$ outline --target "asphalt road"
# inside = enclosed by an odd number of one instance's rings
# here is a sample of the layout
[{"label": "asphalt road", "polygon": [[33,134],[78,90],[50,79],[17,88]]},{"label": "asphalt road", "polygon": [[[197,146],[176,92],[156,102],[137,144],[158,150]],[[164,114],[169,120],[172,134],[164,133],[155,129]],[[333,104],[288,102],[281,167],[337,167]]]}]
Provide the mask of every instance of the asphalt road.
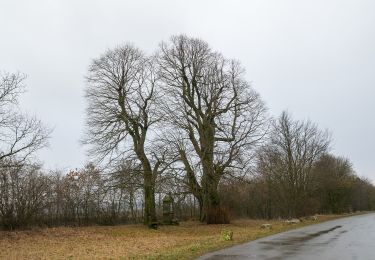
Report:
[{"label": "asphalt road", "polygon": [[347,259],[370,260],[375,260],[375,213],[349,217],[317,224],[294,230],[281,233],[240,245],[214,252],[203,256],[197,259],[223,260],[226,259],[268,259],[272,260],[281,259],[291,259],[308,260],[312,259],[323,260],[343,260]]}]

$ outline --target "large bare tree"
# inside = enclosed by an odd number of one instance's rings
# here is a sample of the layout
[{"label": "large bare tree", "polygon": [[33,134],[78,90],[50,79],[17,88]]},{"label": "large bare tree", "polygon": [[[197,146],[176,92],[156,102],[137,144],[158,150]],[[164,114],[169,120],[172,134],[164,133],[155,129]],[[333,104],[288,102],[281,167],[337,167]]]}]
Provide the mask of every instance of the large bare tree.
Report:
[{"label": "large bare tree", "polygon": [[155,182],[157,174],[163,169],[163,155],[150,149],[151,138],[150,132],[155,131],[154,124],[160,120],[160,115],[156,113],[155,107],[157,95],[157,80],[152,59],[148,57],[139,49],[131,45],[127,44],[106,52],[100,57],[92,61],[87,77],[86,98],[88,102],[87,117],[87,124],[88,130],[85,142],[92,145],[91,153],[101,159],[105,158],[114,159],[135,156],[141,164],[144,185],[145,209],[144,222],[149,225],[156,221],[155,204]]},{"label": "large bare tree", "polygon": [[44,147],[48,144],[48,138],[51,132],[52,131],[44,126],[40,120],[35,117],[31,117],[26,114],[21,112],[18,106],[19,95],[23,93],[25,89],[24,83],[25,75],[18,73],[14,73],[0,72],[0,165],[7,168],[11,162],[19,164],[25,161],[36,151]]},{"label": "large bare tree", "polygon": [[330,134],[326,131],[319,130],[318,126],[310,121],[303,121],[293,120],[291,116],[287,112],[283,112],[279,118],[273,122],[270,139],[266,146],[262,148],[259,154],[259,170],[266,178],[276,193],[280,205],[282,205],[286,216],[293,217],[303,215],[304,205],[312,188],[313,182],[313,177],[312,172],[314,164],[328,150],[330,142]]},{"label": "large bare tree", "polygon": [[[159,72],[163,82],[164,96],[163,108],[167,119],[175,127],[172,136],[169,140],[175,143],[182,162],[186,171],[186,179],[191,191],[199,201],[204,212],[201,218],[209,223],[218,223],[226,221],[220,209],[220,200],[218,192],[218,185],[223,176],[243,169],[252,157],[252,149],[261,140],[265,133],[266,109],[258,94],[252,89],[244,78],[244,70],[237,61],[224,58],[220,53],[212,51],[206,42],[198,39],[180,35],[171,38],[170,42],[161,44],[158,56]],[[199,171],[195,166],[199,165]]]}]

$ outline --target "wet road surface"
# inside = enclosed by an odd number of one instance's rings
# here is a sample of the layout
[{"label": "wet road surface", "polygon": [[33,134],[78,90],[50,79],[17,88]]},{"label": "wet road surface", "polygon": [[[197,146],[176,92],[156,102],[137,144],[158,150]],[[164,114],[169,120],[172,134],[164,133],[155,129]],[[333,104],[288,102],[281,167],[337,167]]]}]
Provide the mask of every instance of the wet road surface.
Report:
[{"label": "wet road surface", "polygon": [[267,259],[271,260],[282,259],[292,259],[307,260],[314,259],[323,260],[338,259],[343,260],[347,259],[356,260],[375,260],[375,213],[343,218],[314,225],[274,235],[247,243],[211,253],[198,258],[200,260],[207,259],[205,260],[250,259]]}]

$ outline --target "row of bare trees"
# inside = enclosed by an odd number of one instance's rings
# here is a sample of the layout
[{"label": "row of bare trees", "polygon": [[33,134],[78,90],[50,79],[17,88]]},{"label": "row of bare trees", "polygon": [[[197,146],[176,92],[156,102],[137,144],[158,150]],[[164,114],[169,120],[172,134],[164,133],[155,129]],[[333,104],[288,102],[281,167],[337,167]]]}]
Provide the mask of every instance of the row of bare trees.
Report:
[{"label": "row of bare trees", "polygon": [[271,123],[271,130],[264,145],[258,150],[255,168],[252,173],[242,180],[232,179],[222,183],[221,192],[225,205],[230,208],[236,215],[241,216],[261,218],[285,218],[298,217],[320,213],[341,213],[362,210],[375,210],[375,188],[371,182],[365,178],[360,178],[355,172],[349,160],[329,154],[330,134],[326,131],[319,130],[317,126],[311,122],[294,120],[288,113],[283,112],[280,117]]},{"label": "row of bare trees", "polygon": [[293,217],[322,212],[342,212],[354,210],[374,209],[374,187],[369,181],[357,177],[349,161],[329,155],[331,135],[312,122],[295,120],[285,111],[276,119],[272,119],[259,95],[245,78],[244,69],[238,61],[229,59],[214,50],[203,40],[180,35],[161,43],[153,55],[148,55],[133,45],[126,44],[110,50],[91,61],[86,78],[87,121],[84,142],[87,146],[93,162],[84,168],[64,174],[60,173],[46,173],[36,164],[32,157],[35,151],[46,145],[50,131],[39,120],[21,113],[17,105],[18,95],[23,92],[24,75],[1,73],[0,95],[0,222],[4,228],[13,228],[35,224],[60,225],[77,225],[95,223],[117,223],[142,221],[149,226],[156,224],[160,215],[161,201],[164,195],[171,192],[175,199],[176,215],[181,218],[195,218],[207,223],[227,223],[231,214],[253,217]]},{"label": "row of bare trees", "polygon": [[[109,173],[90,164],[81,169],[71,171],[66,174],[57,171],[46,173],[37,165],[25,165],[17,167],[3,167],[0,172],[1,178],[0,198],[2,202],[0,206],[0,228],[10,230],[34,226],[51,226],[66,225],[71,226],[96,224],[103,225],[111,225],[123,223],[139,223],[144,221],[145,203],[143,192],[143,180],[140,173],[140,164],[133,161],[123,161]],[[218,186],[218,195],[221,201],[221,205],[232,217],[251,218],[285,218],[306,216],[319,213],[327,214],[369,210],[375,210],[375,188],[367,179],[357,177],[348,160],[327,154],[323,154],[312,166],[308,184],[300,197],[294,198],[294,189],[284,189],[284,185],[291,185],[279,182],[281,176],[275,176],[283,173],[258,171],[251,175],[241,178],[224,178]],[[180,220],[199,220],[201,213],[201,208],[199,202],[191,192],[188,183],[181,181],[180,176],[168,174],[156,180],[155,191],[156,217],[162,217],[162,198],[169,192],[173,194],[175,217]],[[291,207],[297,204],[297,208]]]},{"label": "row of bare trees", "polygon": [[[19,228],[25,228],[35,226],[72,226],[98,224],[103,225],[112,225],[122,223],[139,223],[144,221],[145,203],[143,196],[143,181],[139,173],[141,166],[133,161],[124,161],[113,169],[109,174],[91,164],[87,164],[84,168],[71,171],[64,173],[60,171],[46,172],[37,165],[20,165],[16,167],[2,167],[0,171],[1,180],[0,199],[0,229],[13,230]],[[162,200],[165,194],[172,191],[175,201],[174,206],[176,217],[180,219],[195,219],[198,215],[198,204],[191,194],[176,185],[173,179],[157,181],[156,190],[156,216],[162,216]]]},{"label": "row of bare trees", "polygon": [[[221,185],[220,192],[224,204],[235,217],[271,219],[274,218],[284,218],[308,216],[315,214],[337,214],[348,213],[358,211],[370,211],[375,209],[375,187],[368,179],[360,177],[356,175],[347,159],[326,154],[314,164],[310,185],[305,191],[306,196],[299,198],[297,203],[302,205],[295,210],[295,214],[291,214],[292,210],[291,206],[294,200],[290,194],[290,191],[281,191],[280,184],[273,179],[266,175],[260,174],[245,181],[241,180],[229,180]],[[290,206],[285,200],[288,196],[292,200]]]}]

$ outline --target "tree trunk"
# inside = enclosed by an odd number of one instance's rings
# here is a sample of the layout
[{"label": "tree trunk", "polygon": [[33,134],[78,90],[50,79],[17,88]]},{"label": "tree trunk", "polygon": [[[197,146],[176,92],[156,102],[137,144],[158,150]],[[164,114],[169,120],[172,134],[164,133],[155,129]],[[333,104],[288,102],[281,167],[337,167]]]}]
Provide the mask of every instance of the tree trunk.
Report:
[{"label": "tree trunk", "polygon": [[208,224],[224,224],[229,223],[227,212],[221,207],[220,199],[218,191],[218,187],[219,179],[218,177],[211,173],[211,174],[204,174],[202,189],[203,187],[203,201],[204,217],[203,221],[204,221]]},{"label": "tree trunk", "polygon": [[203,137],[200,141],[202,150],[201,159],[203,171],[202,185],[203,201],[203,207],[205,214],[204,218],[207,224],[220,224],[229,223],[228,217],[225,211],[220,204],[220,199],[218,191],[218,186],[222,172],[215,168],[213,153],[214,155],[215,131],[213,125],[212,127],[213,122],[209,121],[203,128]]},{"label": "tree trunk", "polygon": [[132,189],[130,189],[129,194],[129,203],[131,214],[131,218],[132,216],[133,223],[137,223],[136,215],[134,209],[134,193]]},{"label": "tree trunk", "polygon": [[144,198],[145,202],[144,213],[144,224],[150,226],[157,221],[155,206],[155,197],[154,186],[153,175],[151,171],[148,171],[144,170]]},{"label": "tree trunk", "polygon": [[155,206],[155,180],[153,171],[151,167],[150,161],[148,159],[144,150],[145,133],[144,132],[143,137],[139,143],[135,142],[135,151],[139,160],[141,161],[143,173],[144,185],[144,224],[151,228],[155,228],[155,224],[157,221]]}]

